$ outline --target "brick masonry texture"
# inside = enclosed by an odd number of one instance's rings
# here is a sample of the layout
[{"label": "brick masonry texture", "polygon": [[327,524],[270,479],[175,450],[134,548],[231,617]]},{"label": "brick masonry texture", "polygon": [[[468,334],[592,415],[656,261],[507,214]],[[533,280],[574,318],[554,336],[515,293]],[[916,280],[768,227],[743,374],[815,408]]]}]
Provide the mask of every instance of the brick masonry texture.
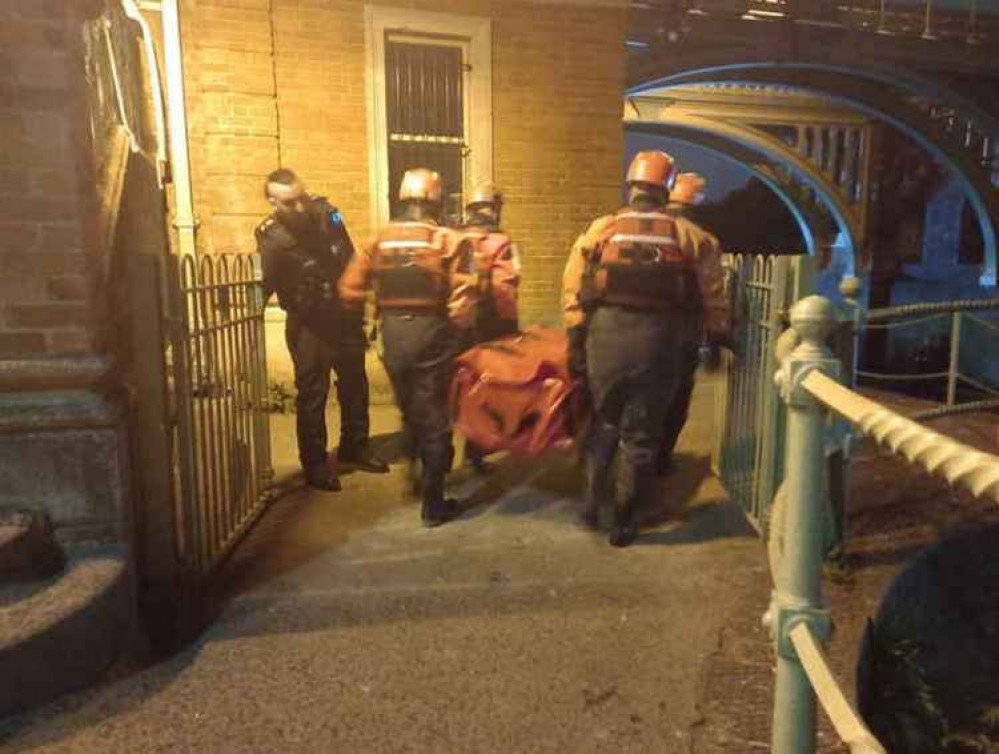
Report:
[{"label": "brick masonry texture", "polygon": [[89,0],[73,2],[11,0],[0,4],[0,207],[0,348],[0,359],[60,355],[92,349],[97,329],[94,312],[99,308],[92,280],[97,261],[89,258],[96,202],[84,102],[81,25],[96,6]]},{"label": "brick masonry texture", "polygon": [[[205,252],[252,252],[254,226],[269,209],[260,191],[265,174],[279,165],[296,168],[313,192],[328,195],[343,212],[356,243],[372,234],[365,82],[364,3],[350,0],[182,0],[182,12],[192,168],[200,247]],[[616,209],[620,194],[622,149],[621,92],[624,76],[624,10],[493,0],[401,0],[386,6],[490,18],[492,22],[492,59],[494,180],[506,194],[505,225],[518,242],[524,256],[523,317],[526,322],[557,322],[560,278],[568,247],[594,216]]]}]

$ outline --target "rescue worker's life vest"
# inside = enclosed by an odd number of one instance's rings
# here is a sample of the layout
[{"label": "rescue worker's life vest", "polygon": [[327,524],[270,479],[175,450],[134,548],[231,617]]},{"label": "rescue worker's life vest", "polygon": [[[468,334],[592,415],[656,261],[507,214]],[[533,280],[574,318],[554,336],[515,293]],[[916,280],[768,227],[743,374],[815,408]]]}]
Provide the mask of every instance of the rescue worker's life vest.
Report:
[{"label": "rescue worker's life vest", "polygon": [[449,286],[444,249],[438,227],[418,222],[397,222],[387,226],[372,251],[372,276],[378,305],[382,310],[401,309],[446,309]]},{"label": "rescue worker's life vest", "polygon": [[492,296],[492,266],[497,256],[509,243],[509,239],[506,235],[501,233],[490,232],[481,234],[469,235],[468,237],[472,245],[473,257],[476,271],[477,283],[481,300],[486,300]]},{"label": "rescue worker's life vest", "polygon": [[589,254],[584,298],[595,303],[605,303],[639,309],[652,309],[656,310],[699,307],[700,303],[699,287],[692,259],[683,254],[673,219],[665,213],[624,211],[617,215],[608,239]]}]

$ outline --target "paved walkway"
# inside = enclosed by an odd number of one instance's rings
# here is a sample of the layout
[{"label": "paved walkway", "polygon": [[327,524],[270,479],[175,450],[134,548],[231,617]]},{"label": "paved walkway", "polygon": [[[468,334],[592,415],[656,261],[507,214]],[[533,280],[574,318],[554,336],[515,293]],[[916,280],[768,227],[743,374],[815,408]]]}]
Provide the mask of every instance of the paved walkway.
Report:
[{"label": "paved walkway", "polygon": [[[713,384],[702,381],[680,447],[680,470],[664,484],[662,507],[646,512],[647,525],[636,545],[620,551],[574,522],[580,489],[579,474],[570,456],[558,454],[533,465],[508,459],[487,482],[458,476],[454,485],[475,503],[460,520],[435,530],[420,528],[418,505],[400,499],[401,466],[384,476],[355,474],[344,477],[345,491],[333,496],[298,487],[275,505],[234,558],[226,575],[230,597],[220,618],[192,646],[165,662],[2,727],[0,752],[399,752],[689,752],[705,720],[698,706],[707,666],[734,615],[751,608],[757,625],[769,592],[765,551],[709,472],[707,457],[713,431]],[[376,433],[393,431],[394,410],[374,411]],[[294,466],[286,446],[278,451],[279,472]],[[274,424],[290,426],[293,417],[277,416]]]}]

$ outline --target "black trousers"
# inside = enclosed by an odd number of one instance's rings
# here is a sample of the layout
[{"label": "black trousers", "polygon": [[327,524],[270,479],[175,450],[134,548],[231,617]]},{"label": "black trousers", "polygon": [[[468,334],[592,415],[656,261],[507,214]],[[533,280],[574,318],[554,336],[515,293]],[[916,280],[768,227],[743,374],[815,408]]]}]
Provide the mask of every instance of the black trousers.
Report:
[{"label": "black trousers", "polygon": [[325,413],[331,382],[331,372],[335,372],[337,397],[340,408],[340,448],[358,447],[367,441],[369,433],[369,387],[365,369],[366,340],[361,319],[330,318],[322,323],[303,320],[289,313],[286,324],[286,341],[293,361],[297,396],[297,435],[300,461],[305,470],[327,463],[328,436]]},{"label": "black trousers", "polygon": [[443,498],[444,481],[453,461],[452,429],[448,401],[449,384],[452,373],[454,356],[461,343],[454,330],[445,317],[439,315],[405,314],[385,312],[381,322],[385,366],[402,416],[408,455],[422,461],[424,498]]},{"label": "black trousers", "polygon": [[690,344],[684,350],[681,356],[679,383],[673,397],[666,414],[663,439],[660,451],[659,463],[664,464],[669,461],[674,451],[679,437],[688,417],[695,381],[696,370],[699,362],[697,344]]},{"label": "black trousers", "polygon": [[683,373],[681,355],[689,348],[693,327],[682,314],[671,315],[660,312],[644,312],[604,306],[591,315],[587,332],[587,377],[594,413],[587,439],[587,496],[589,505],[596,506],[610,495],[608,473],[616,454],[621,454],[612,496],[616,510],[633,510],[647,498],[655,487],[655,461],[662,447],[667,413],[679,388]]}]

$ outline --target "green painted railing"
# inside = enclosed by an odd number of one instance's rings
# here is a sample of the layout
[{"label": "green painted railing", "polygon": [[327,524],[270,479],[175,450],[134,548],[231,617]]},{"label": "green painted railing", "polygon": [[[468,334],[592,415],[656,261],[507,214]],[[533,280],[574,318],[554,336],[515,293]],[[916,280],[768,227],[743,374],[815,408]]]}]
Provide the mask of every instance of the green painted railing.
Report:
[{"label": "green painted railing", "polygon": [[790,313],[793,348],[777,349],[781,364],[774,380],[787,407],[787,445],[784,511],[780,532],[771,532],[780,546],[771,547],[771,566],[774,582],[771,604],[764,618],[774,640],[777,662],[772,739],[773,754],[814,754],[816,742],[816,698],[820,701],[851,752],[871,754],[885,750],[868,731],[833,679],[820,647],[831,631],[832,619],[822,596],[823,539],[825,452],[830,414],[847,420],[858,433],[871,437],[881,445],[927,471],[944,477],[950,484],[999,502],[999,458],[952,440],[854,392],[840,381],[841,364],[826,344],[843,319],[829,300],[811,295],[795,304]]}]

